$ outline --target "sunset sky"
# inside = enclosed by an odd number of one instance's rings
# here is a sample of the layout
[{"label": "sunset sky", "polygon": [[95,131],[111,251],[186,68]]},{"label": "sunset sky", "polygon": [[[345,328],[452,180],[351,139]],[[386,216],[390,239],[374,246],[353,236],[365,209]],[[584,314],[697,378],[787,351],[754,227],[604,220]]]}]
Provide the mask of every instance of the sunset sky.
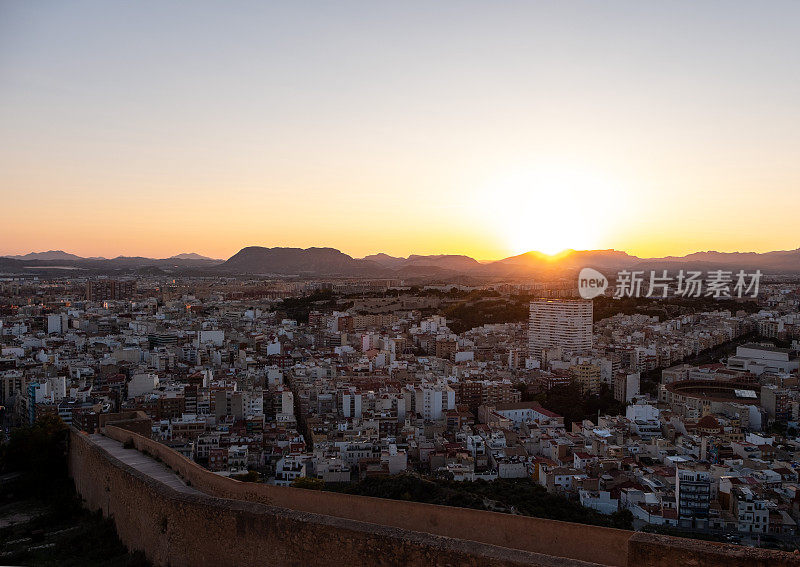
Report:
[{"label": "sunset sky", "polygon": [[490,260],[534,249],[550,253],[566,248],[618,248],[642,256],[678,255],[698,250],[759,251],[800,248],[800,2],[599,2],[96,2],[4,0],[0,12],[0,255],[59,249],[87,256],[142,255],[160,257],[191,251],[225,259],[244,246],[333,246],[351,255],[459,253]]}]

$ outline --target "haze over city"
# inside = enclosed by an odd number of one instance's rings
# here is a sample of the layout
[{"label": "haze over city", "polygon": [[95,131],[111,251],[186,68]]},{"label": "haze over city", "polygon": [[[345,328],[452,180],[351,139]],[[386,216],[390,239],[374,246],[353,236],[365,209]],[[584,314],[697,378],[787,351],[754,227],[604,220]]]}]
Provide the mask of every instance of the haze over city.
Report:
[{"label": "haze over city", "polygon": [[797,192],[800,183],[798,2],[491,3],[295,4],[138,2],[134,4],[77,1],[58,3],[4,2],[0,7],[0,185],[4,208],[13,203],[20,214],[4,214],[0,229],[0,255],[60,249],[84,256],[138,255],[163,258],[186,250],[226,259],[244,246],[333,246],[357,258],[378,251],[394,255],[454,253],[489,261],[535,249],[552,255],[564,249],[620,249],[639,256],[681,255],[700,250],[765,252],[799,247]]}]

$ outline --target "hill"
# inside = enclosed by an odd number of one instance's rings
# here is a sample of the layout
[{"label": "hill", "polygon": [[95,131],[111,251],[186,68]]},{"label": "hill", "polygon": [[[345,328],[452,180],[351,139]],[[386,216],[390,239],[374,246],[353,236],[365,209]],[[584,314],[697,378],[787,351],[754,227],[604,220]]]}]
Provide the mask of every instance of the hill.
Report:
[{"label": "hill", "polygon": [[40,252],[33,252],[23,255],[4,256],[4,257],[26,261],[35,260],[51,261],[54,260],[82,260],[83,258],[79,256],[59,250],[50,250],[52,251]]},{"label": "hill", "polygon": [[387,276],[392,273],[373,261],[359,260],[332,248],[286,248],[282,247],[270,248],[251,246],[244,248],[216,268],[220,271],[238,273],[291,275],[332,275],[355,276]]},{"label": "hill", "polygon": [[166,260],[204,260],[220,262],[222,261],[209,257],[205,256],[195,253],[181,253],[170,257]]}]

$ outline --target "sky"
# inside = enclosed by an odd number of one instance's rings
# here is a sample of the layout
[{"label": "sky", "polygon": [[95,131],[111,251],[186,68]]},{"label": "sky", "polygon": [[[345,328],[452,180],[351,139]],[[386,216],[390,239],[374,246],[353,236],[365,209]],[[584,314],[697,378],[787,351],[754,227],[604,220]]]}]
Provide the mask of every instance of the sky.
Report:
[{"label": "sky", "polygon": [[460,2],[113,2],[0,0],[0,255],[59,249],[86,256],[142,255],[161,258],[188,251],[226,259],[244,246],[331,246],[357,257],[380,251],[395,255],[449,253],[491,260],[531,250],[618,249],[641,256],[678,255],[700,250],[759,251],[800,248],[800,2],[674,1]]}]

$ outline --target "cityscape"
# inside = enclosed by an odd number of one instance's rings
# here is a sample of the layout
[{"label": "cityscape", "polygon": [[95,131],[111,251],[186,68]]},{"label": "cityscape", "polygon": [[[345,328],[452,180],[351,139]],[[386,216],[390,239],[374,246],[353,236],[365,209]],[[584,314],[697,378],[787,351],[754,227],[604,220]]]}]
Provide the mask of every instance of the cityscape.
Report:
[{"label": "cityscape", "polygon": [[24,2],[0,3],[0,470],[0,565],[220,566],[224,565],[761,566],[800,566],[800,263],[797,74],[799,4],[546,3],[391,4],[166,3]]},{"label": "cityscape", "polygon": [[[6,273],[0,282],[2,350],[0,377],[5,433],[54,417],[95,439],[117,419],[127,427],[221,477],[269,485],[370,495],[392,494],[392,483],[412,483],[412,494],[400,498],[427,501],[426,490],[445,490],[447,504],[520,514],[533,504],[513,491],[475,502],[475,484],[492,494],[491,483],[509,483],[563,508],[547,510],[544,517],[790,550],[797,544],[799,422],[800,273],[766,274],[755,297],[717,297],[616,297],[622,280],[591,301],[579,298],[577,272],[544,282],[532,277],[478,284],[482,276],[461,275],[457,284],[425,275],[404,279],[303,276],[213,275],[216,264],[167,268],[130,267],[125,275],[76,276],[61,252],[22,262],[21,274]],[[464,259],[433,256],[428,267]],[[36,263],[62,263],[36,271]]]}]

